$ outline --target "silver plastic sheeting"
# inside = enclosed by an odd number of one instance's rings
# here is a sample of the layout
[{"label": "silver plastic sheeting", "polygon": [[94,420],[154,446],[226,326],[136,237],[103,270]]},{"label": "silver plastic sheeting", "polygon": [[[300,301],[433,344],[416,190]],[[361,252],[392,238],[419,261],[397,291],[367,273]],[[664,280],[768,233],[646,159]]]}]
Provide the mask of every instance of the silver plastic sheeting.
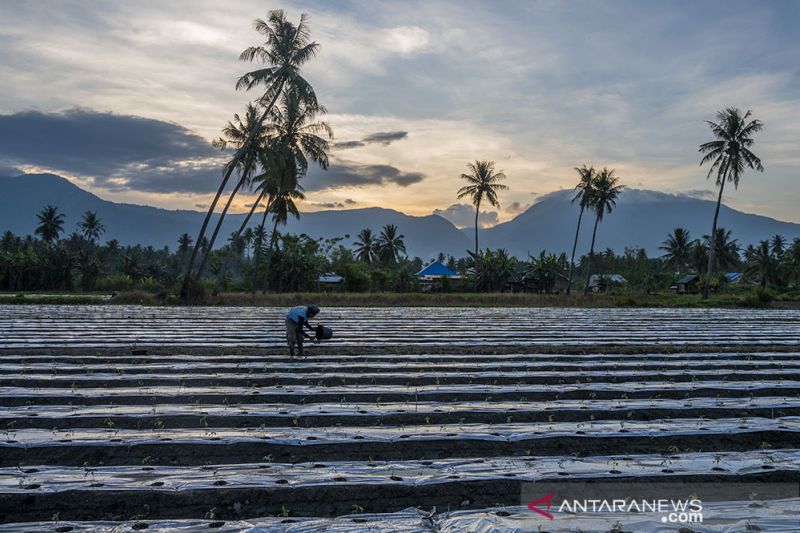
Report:
[{"label": "silver plastic sheeting", "polygon": [[764,346],[766,351],[726,353],[694,353],[690,351],[675,353],[638,353],[634,355],[621,353],[601,353],[590,354],[548,353],[544,354],[526,353],[493,354],[489,353],[468,354],[446,353],[412,353],[381,354],[365,352],[365,354],[316,355],[311,351],[301,359],[291,359],[288,355],[262,354],[253,355],[221,354],[208,355],[200,354],[117,355],[91,355],[61,354],[49,355],[0,353],[0,361],[61,361],[68,364],[74,364],[75,359],[98,361],[107,366],[109,359],[144,363],[150,361],[183,361],[190,364],[201,362],[213,366],[219,363],[232,363],[238,366],[240,361],[256,362],[259,367],[272,366],[275,361],[286,367],[303,368],[321,365],[329,369],[329,364],[363,366],[365,362],[390,361],[389,366],[408,364],[412,365],[430,360],[429,364],[471,364],[485,362],[496,364],[507,361],[511,364],[529,363],[544,359],[549,363],[554,360],[563,359],[567,365],[581,362],[594,364],[606,361],[610,364],[634,364],[642,360],[663,361],[671,360],[678,364],[690,365],[694,362],[712,364],[719,359],[733,359],[750,362],[777,360],[788,362],[796,360],[800,352],[773,352],[766,349],[770,346]]},{"label": "silver plastic sheeting", "polygon": [[[399,512],[386,514],[362,514],[332,518],[309,518],[305,517],[289,518],[263,518],[235,521],[191,520],[172,520],[113,522],[78,522],[66,521],[57,523],[59,528],[74,528],[68,531],[87,533],[129,533],[136,530],[135,524],[147,524],[145,531],[161,533],[201,533],[216,532],[229,533],[233,532],[252,533],[317,533],[321,532],[338,533],[431,533],[435,531],[433,523],[428,514],[417,509],[408,509]],[[0,525],[0,530],[9,533],[29,533],[33,531],[51,531],[55,530],[53,522]]]},{"label": "silver plastic sheeting", "polygon": [[59,388],[33,389],[25,387],[0,387],[0,397],[63,398],[66,402],[80,398],[101,397],[147,396],[152,397],[188,397],[194,394],[230,395],[234,394],[257,395],[288,395],[313,397],[319,395],[336,395],[344,397],[361,393],[378,394],[407,394],[423,398],[427,395],[440,394],[484,394],[488,396],[507,393],[548,393],[557,394],[578,391],[588,393],[595,391],[634,392],[644,391],[656,394],[666,391],[685,391],[689,393],[698,389],[743,390],[756,392],[761,389],[791,389],[800,388],[800,380],[737,381],[713,380],[685,382],[641,381],[617,382],[598,382],[574,384],[506,385],[472,384],[409,385],[387,384],[365,384],[321,386],[296,384],[281,386],[247,387],[225,386],[185,386],[181,385],[102,388]]},{"label": "silver plastic sheeting", "polygon": [[[614,514],[596,513],[558,518],[551,521],[534,514],[524,507],[513,507],[434,514],[415,509],[386,514],[363,514],[329,518],[263,518],[239,521],[181,520],[142,521],[148,525],[146,531],[162,533],[205,533],[209,531],[259,533],[463,533],[530,533],[546,531],[554,533],[606,533],[617,523],[626,531],[638,533],[675,533],[688,530],[697,533],[738,533],[762,531],[772,533],[797,533],[800,520],[800,498],[787,500],[709,503],[704,505],[703,523],[681,524],[665,524],[656,516],[644,513]],[[119,533],[132,531],[137,522],[67,522],[58,522],[58,527],[84,533]],[[53,531],[54,522],[0,525],[0,530],[10,533],[27,533],[31,531]]]},{"label": "silver plastic sheeting", "polygon": [[622,531],[638,533],[674,533],[690,531],[696,533],[743,533],[747,532],[796,533],[800,530],[800,498],[782,500],[703,503],[703,523],[665,524],[659,515],[648,513],[590,513],[571,516],[559,515],[552,521],[531,512],[525,507],[478,511],[463,511],[437,516],[438,533],[460,533],[466,531],[473,533],[514,533],[547,531],[553,533],[607,533],[617,523]]},{"label": "silver plastic sheeting", "polygon": [[[348,461],[291,464],[287,463],[221,465],[193,467],[153,466],[146,470],[139,466],[95,467],[75,467],[41,466],[21,468],[0,468],[0,489],[5,493],[48,493],[72,490],[135,490],[176,491],[212,489],[224,482],[226,488],[295,487],[329,485],[344,477],[342,484],[375,485],[391,484],[416,486],[452,482],[485,481],[512,477],[522,481],[556,480],[568,473],[570,480],[591,478],[597,480],[625,477],[699,475],[709,474],[731,476],[765,472],[765,468],[788,472],[800,470],[800,450],[771,450],[755,452],[690,453],[672,456],[647,454],[641,455],[598,456],[576,458],[571,456],[511,457],[378,462]],[[35,490],[28,489],[33,485],[39,485]]]},{"label": "silver plastic sheeting", "polygon": [[708,409],[779,409],[800,407],[800,398],[773,396],[747,398],[692,397],[681,399],[656,398],[652,399],[575,400],[523,401],[422,402],[340,403],[290,404],[286,403],[226,405],[208,404],[96,405],[30,405],[11,407],[0,406],[0,427],[5,419],[13,420],[33,416],[44,418],[82,418],[178,416],[182,415],[235,417],[240,416],[267,416],[291,419],[297,417],[322,416],[344,416],[383,417],[389,415],[413,414],[476,413],[506,413],[512,417],[525,412],[569,411],[635,411],[655,409],[667,410]]},{"label": "silver plastic sheeting", "polygon": [[[607,360],[582,356],[571,356],[569,361],[550,361],[565,356],[557,354],[548,354],[546,361],[540,360],[543,356],[529,353],[523,360],[514,360],[522,356],[509,355],[500,360],[493,360],[498,356],[481,356],[477,360],[457,361],[445,361],[449,356],[433,356],[437,358],[444,358],[445,362],[416,360],[425,356],[394,356],[398,360],[390,362],[365,361],[363,356],[344,356],[335,363],[337,370],[368,368],[399,371],[408,369],[416,375],[420,368],[435,371],[439,369],[457,369],[463,372],[465,368],[474,369],[491,368],[495,369],[527,367],[535,370],[544,366],[551,368],[569,368],[572,374],[573,368],[584,366],[587,360],[594,369],[645,368],[664,368],[675,367],[683,369],[722,367],[729,365],[747,366],[756,369],[767,366],[789,369],[800,369],[799,353],[781,353],[780,361],[765,357],[748,360],[727,358],[722,354],[687,354],[679,359],[662,359],[660,355],[637,355],[637,360]],[[167,371],[173,375],[193,372],[252,371],[257,377],[273,371],[276,362],[293,375],[308,375],[303,370],[330,371],[332,361],[315,361],[309,357],[304,357],[302,362],[280,360],[266,361],[260,356],[238,356],[239,362],[226,362],[226,358],[237,356],[220,356],[209,362],[188,361],[183,363],[186,356],[174,355],[132,356],[120,357],[126,363],[113,363],[107,362],[117,356],[78,356],[82,360],[98,360],[102,363],[73,362],[77,356],[48,356],[16,355],[13,359],[27,361],[23,363],[0,363],[0,371],[11,373],[47,372],[49,376],[67,372],[113,373],[115,377],[127,372]],[[49,362],[31,362],[45,357]],[[172,360],[169,364],[159,361]],[[202,356],[191,356],[193,360]],[[6,360],[0,355],[0,361]]]},{"label": "silver plastic sheeting", "polygon": [[[143,379],[170,381],[184,380],[189,382],[193,380],[230,380],[246,382],[255,379],[263,380],[292,378],[298,380],[298,374],[283,372],[262,372],[250,374],[243,372],[225,372],[186,374],[182,375],[173,373],[149,373],[121,374],[110,372],[98,372],[89,374],[17,373],[2,374],[2,379],[31,380],[42,380],[62,385],[74,383],[78,385],[82,381],[107,380],[122,384]],[[464,377],[465,371],[415,372],[375,372],[351,373],[328,371],[303,373],[299,378],[310,381],[325,379],[391,379],[399,381],[417,379],[448,379]],[[602,379],[617,376],[634,380],[638,377],[657,377],[665,380],[678,376],[719,376],[720,369],[682,369],[676,370],[639,370],[569,371],[569,379],[581,378]],[[477,371],[468,373],[471,379],[490,379],[495,378],[519,379],[565,377],[565,372],[556,370],[541,371]],[[787,368],[751,369],[737,371],[757,378],[761,376],[767,377],[796,376],[799,372],[798,367]]]},{"label": "silver plastic sheeting", "polygon": [[450,424],[420,425],[408,427],[382,426],[367,427],[269,428],[240,429],[235,428],[143,430],[85,428],[54,431],[50,430],[25,428],[5,431],[0,447],[32,447],[51,446],[55,443],[64,447],[85,445],[102,446],[127,446],[139,444],[153,444],[167,441],[173,444],[206,444],[212,441],[228,444],[239,442],[265,442],[286,445],[312,445],[362,442],[397,442],[403,440],[419,441],[449,439],[507,442],[549,438],[580,436],[589,437],[647,436],[664,435],[729,434],[768,431],[800,432],[800,417],[791,416],[776,418],[751,417],[736,419],[675,419],[648,421],[603,420],[586,422],[569,422],[510,424]]},{"label": "silver plastic sheeting", "polygon": [[[800,313],[790,310],[666,309],[506,308],[375,308],[368,314],[357,308],[325,308],[319,319],[335,329],[336,337],[330,343],[352,345],[443,345],[447,344],[504,345],[514,344],[551,345],[610,343],[619,344],[660,343],[673,345],[712,342],[719,344],[795,344],[800,342]],[[283,321],[286,309],[245,307],[184,307],[0,305],[0,347],[68,346],[122,346],[134,344],[142,346],[192,345],[197,346],[279,346],[284,344]],[[477,326],[493,323],[491,330]]]}]

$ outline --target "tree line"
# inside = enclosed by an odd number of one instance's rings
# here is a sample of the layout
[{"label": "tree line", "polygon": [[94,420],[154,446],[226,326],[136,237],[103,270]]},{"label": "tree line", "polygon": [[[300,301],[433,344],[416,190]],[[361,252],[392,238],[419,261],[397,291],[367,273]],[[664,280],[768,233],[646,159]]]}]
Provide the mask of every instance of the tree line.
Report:
[{"label": "tree line", "polygon": [[[600,289],[612,288],[611,275],[621,275],[626,281],[625,290],[644,292],[665,290],[686,274],[703,274],[712,248],[716,249],[712,263],[711,290],[718,290],[730,283],[725,274],[732,272],[741,273],[741,281],[781,290],[800,288],[800,238],[789,242],[780,234],[743,248],[728,229],[718,227],[713,240],[708,234],[696,238],[679,226],[663,239],[660,257],[649,257],[644,249],[631,247],[619,254],[610,249],[597,252],[593,246],[576,260],[564,253],[556,254],[543,251],[537,256],[519,259],[502,249],[484,249],[477,256],[471,251],[458,258],[441,253],[435,258],[407,257],[405,237],[397,226],[389,224],[378,229],[364,228],[352,240],[350,235],[318,240],[306,235],[290,235],[273,228],[271,232],[261,225],[230,234],[225,245],[210,251],[210,240],[199,243],[199,250],[208,256],[205,276],[196,282],[202,291],[273,292],[326,290],[327,286],[320,283],[320,275],[337,274],[343,279],[335,288],[348,291],[411,291],[421,289],[417,273],[432,259],[436,259],[461,276],[460,280],[442,280],[432,290],[451,291],[495,291],[514,290],[544,293],[567,292],[575,273],[588,280],[593,275],[600,279]],[[35,234],[22,237],[7,231],[0,237],[0,290],[115,291],[139,289],[166,295],[177,293],[195,241],[188,233],[178,236],[175,249],[136,245],[121,245],[115,238],[102,243],[107,228],[95,212],[86,212],[67,236],[65,216],[54,206],[45,206],[37,215]],[[600,213],[593,207],[595,228],[608,209],[607,201]],[[583,166],[578,170],[583,184],[591,172]],[[575,202],[587,202],[584,192],[578,191]]]}]

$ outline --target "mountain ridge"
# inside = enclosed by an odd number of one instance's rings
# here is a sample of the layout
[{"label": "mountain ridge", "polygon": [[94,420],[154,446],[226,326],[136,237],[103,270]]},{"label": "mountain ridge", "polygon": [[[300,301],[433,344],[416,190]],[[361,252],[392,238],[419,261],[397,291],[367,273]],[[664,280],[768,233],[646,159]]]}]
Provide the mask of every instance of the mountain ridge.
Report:
[{"label": "mountain ridge", "polygon": [[[66,215],[65,232],[71,233],[85,210],[97,211],[107,228],[104,240],[116,239],[123,244],[137,244],[175,248],[178,236],[185,232],[195,237],[205,213],[191,210],[174,210],[142,205],[112,202],[82,189],[65,178],[52,174],[28,174],[0,179],[0,232],[8,229],[20,235],[32,234],[36,224],[36,214],[44,205],[54,204]],[[599,224],[596,250],[613,249],[620,253],[628,246],[641,246],[651,255],[662,255],[659,246],[675,226],[687,227],[694,239],[708,233],[715,202],[680,194],[628,188],[620,197],[616,208]],[[390,208],[370,207],[302,213],[300,221],[291,220],[284,232],[305,233],[316,238],[345,237],[343,244],[352,245],[360,230],[368,227],[377,233],[384,224],[396,224],[405,237],[409,255],[429,259],[441,252],[461,257],[474,247],[473,228],[458,229],[449,221],[439,215],[411,216]],[[510,220],[479,232],[481,248],[504,248],[521,258],[544,251],[559,253],[571,251],[579,210],[578,206],[571,203],[572,190],[560,190],[545,195],[525,211]],[[779,232],[789,240],[800,236],[800,224],[782,221],[761,215],[741,212],[723,204],[720,211],[720,226],[731,230],[741,245],[754,244]],[[577,255],[588,252],[594,216],[586,211],[582,222]],[[220,245],[242,222],[244,214],[232,214],[227,217],[221,230]]]}]

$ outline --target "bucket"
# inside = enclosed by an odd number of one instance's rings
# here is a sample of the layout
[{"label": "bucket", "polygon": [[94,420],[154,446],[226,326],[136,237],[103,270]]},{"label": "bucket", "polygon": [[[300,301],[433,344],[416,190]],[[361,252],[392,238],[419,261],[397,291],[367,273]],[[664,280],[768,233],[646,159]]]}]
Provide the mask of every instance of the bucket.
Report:
[{"label": "bucket", "polygon": [[333,330],[320,324],[316,328],[316,340],[327,340],[332,338],[333,334]]}]

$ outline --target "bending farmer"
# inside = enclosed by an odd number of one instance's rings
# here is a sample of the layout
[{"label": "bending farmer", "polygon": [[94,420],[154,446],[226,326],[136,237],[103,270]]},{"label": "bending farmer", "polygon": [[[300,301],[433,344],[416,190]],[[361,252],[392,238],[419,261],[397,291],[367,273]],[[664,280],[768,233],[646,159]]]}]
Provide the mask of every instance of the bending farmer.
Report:
[{"label": "bending farmer", "polygon": [[286,337],[290,352],[290,356],[294,357],[294,348],[297,344],[299,356],[303,357],[303,337],[310,339],[313,338],[305,332],[303,328],[313,331],[315,329],[309,324],[309,320],[319,313],[319,307],[313,305],[309,306],[296,306],[289,311],[286,317]]}]

